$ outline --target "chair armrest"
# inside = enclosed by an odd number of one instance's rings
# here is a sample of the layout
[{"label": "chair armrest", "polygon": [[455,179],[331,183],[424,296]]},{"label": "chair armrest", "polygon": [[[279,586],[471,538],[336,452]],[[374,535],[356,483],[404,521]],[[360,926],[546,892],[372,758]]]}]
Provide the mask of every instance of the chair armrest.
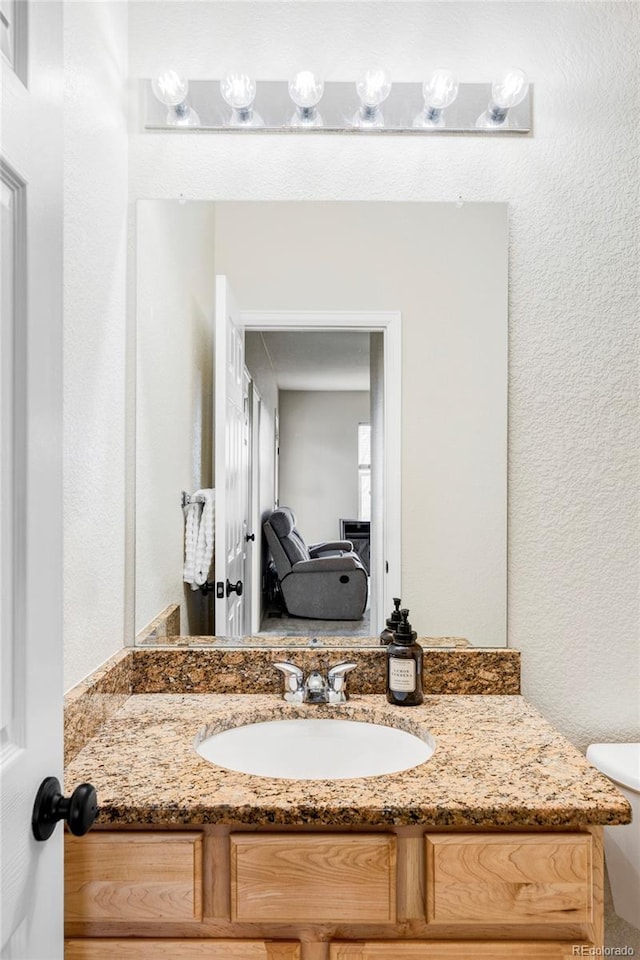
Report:
[{"label": "chair armrest", "polygon": [[299,561],[293,565],[290,575],[294,573],[346,572],[351,571],[361,570],[366,573],[362,564],[356,554],[340,556],[328,557],[312,559],[307,561]]},{"label": "chair armrest", "polygon": [[310,555],[312,558],[322,553],[333,551],[353,552],[353,542],[346,540],[339,540],[337,541],[326,541],[311,545],[308,547]]}]

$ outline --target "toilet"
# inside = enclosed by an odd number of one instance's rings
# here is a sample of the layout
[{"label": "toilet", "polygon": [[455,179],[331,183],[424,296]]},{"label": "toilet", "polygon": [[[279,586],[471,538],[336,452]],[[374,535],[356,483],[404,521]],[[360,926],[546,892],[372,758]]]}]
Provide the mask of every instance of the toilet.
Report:
[{"label": "toilet", "polygon": [[617,785],[632,806],[632,824],[605,827],[605,857],[611,885],[615,911],[622,918],[637,928],[640,924],[640,743],[600,743],[589,746],[586,754],[588,761]]}]

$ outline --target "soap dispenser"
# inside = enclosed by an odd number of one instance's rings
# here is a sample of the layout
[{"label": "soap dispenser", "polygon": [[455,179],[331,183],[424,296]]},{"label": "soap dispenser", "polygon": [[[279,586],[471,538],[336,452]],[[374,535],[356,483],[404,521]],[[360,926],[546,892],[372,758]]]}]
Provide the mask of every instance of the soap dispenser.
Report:
[{"label": "soap dispenser", "polygon": [[401,620],[387,649],[387,699],[390,703],[401,706],[411,706],[420,705],[423,701],[422,679],[423,653],[422,647],[416,641],[417,636],[408,619],[409,609],[401,609]]},{"label": "soap dispenser", "polygon": [[393,598],[393,602],[395,608],[388,619],[386,621],[386,626],[380,635],[380,641],[382,645],[387,645],[393,641],[395,632],[400,624],[402,619],[400,611],[401,598]]}]

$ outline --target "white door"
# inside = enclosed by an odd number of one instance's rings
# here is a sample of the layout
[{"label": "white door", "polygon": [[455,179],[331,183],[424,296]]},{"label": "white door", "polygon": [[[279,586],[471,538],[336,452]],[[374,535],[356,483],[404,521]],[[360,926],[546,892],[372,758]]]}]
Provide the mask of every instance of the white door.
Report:
[{"label": "white door", "polygon": [[[32,834],[31,815],[38,786],[47,775],[62,779],[62,388],[62,6],[54,0],[35,2],[1,0],[1,135],[2,293],[0,386],[1,462],[0,474],[1,581],[0,832],[0,956],[5,960],[55,960],[62,957],[62,827],[46,842],[37,842]],[[28,44],[20,32],[28,20]]]},{"label": "white door", "polygon": [[216,279],[215,348],[215,478],[216,500],[215,541],[215,576],[216,590],[215,613],[215,631],[217,635],[242,636],[244,632],[244,590],[246,547],[246,485],[244,374],[244,331],[237,306],[226,277],[219,275]]}]

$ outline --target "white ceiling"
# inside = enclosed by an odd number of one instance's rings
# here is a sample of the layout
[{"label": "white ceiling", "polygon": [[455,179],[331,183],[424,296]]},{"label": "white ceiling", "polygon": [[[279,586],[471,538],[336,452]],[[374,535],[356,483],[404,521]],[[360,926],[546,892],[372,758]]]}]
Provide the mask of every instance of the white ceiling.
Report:
[{"label": "white ceiling", "polygon": [[292,332],[271,332],[247,333],[246,336],[261,336],[280,390],[369,390],[369,333],[346,331],[298,331]]}]

